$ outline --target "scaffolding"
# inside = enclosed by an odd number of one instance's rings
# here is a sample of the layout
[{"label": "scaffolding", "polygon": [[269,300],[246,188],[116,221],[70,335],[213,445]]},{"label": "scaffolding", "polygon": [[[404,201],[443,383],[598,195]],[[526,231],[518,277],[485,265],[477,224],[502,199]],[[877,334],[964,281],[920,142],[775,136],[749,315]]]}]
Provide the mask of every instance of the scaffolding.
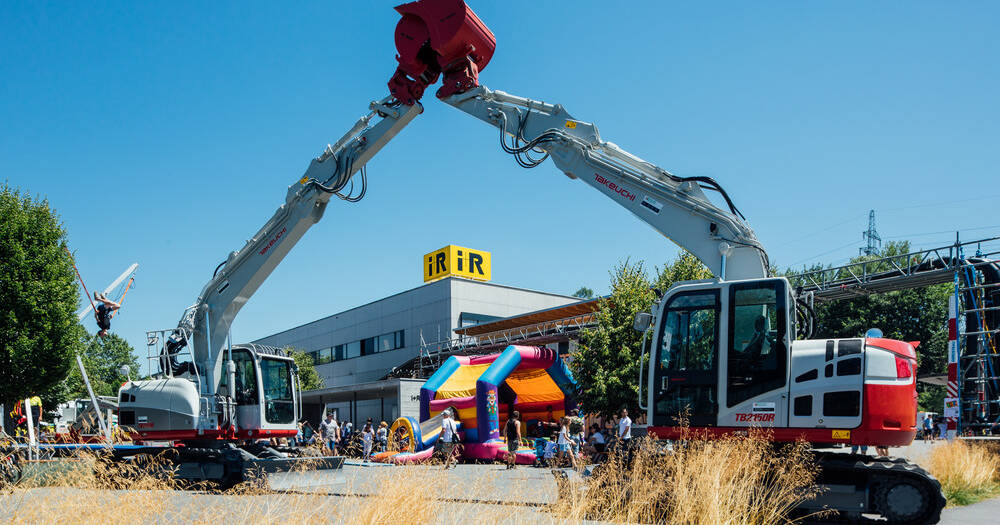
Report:
[{"label": "scaffolding", "polygon": [[956,339],[958,359],[957,367],[958,418],[956,425],[959,434],[996,434],[1000,424],[1000,357],[998,350],[998,335],[1000,328],[1000,274],[997,262],[982,257],[977,252],[977,257],[972,258],[955,274],[954,304],[959,305],[956,309]]}]

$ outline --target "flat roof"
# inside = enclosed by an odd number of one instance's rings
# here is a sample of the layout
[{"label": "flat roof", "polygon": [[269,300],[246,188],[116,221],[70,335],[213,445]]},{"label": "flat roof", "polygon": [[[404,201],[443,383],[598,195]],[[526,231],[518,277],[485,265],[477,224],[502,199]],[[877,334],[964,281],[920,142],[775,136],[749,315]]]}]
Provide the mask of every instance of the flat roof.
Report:
[{"label": "flat roof", "polygon": [[454,330],[455,333],[466,336],[475,336],[517,328],[565,319],[598,312],[600,298],[589,299],[566,305],[540,310]]},{"label": "flat roof", "polygon": [[455,279],[459,282],[468,283],[479,286],[487,286],[515,290],[519,291],[570,299],[579,299],[574,296],[541,291],[489,282],[472,280],[459,277],[450,276],[438,280],[426,283],[416,287],[393,294],[367,303],[316,319],[284,330],[278,331],[255,340],[258,341],[277,336],[316,323],[339,316],[351,311],[373,305],[390,298],[410,293],[422,288],[437,285]]}]

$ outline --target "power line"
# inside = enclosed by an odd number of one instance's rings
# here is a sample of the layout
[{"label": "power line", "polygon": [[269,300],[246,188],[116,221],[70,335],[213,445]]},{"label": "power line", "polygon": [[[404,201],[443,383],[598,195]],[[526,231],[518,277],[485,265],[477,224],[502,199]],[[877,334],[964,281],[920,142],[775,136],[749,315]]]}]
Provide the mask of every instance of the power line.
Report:
[{"label": "power line", "polygon": [[896,239],[918,237],[931,235],[952,234],[959,232],[964,232],[985,230],[989,229],[1000,228],[1000,225],[994,225],[992,226],[988,226],[969,228],[963,228],[932,232],[927,232],[906,234],[889,237],[886,239]]},{"label": "power line", "polygon": [[883,209],[880,210],[882,213],[903,210],[921,208],[938,207],[983,200],[995,200],[1000,199],[1000,195],[993,195],[989,196],[986,196],[942,202],[936,202],[917,204],[893,208]]},{"label": "power line", "polygon": [[851,242],[837,247],[822,253],[791,263],[790,262],[790,266],[794,266],[798,264],[808,262],[841,249],[849,247],[857,244],[857,241],[851,241]]},{"label": "power line", "polygon": [[858,218],[857,215],[853,215],[849,218],[845,219],[842,221],[824,228],[817,230],[813,230],[807,235],[788,241],[772,245],[772,248],[785,246],[808,239],[814,238],[816,234],[826,232],[848,223],[853,222]]}]

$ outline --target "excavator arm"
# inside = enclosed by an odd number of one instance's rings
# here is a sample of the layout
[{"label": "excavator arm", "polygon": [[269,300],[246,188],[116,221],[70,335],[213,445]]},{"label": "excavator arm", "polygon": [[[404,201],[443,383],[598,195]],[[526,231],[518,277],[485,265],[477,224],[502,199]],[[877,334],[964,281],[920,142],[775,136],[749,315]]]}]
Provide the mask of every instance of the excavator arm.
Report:
[{"label": "excavator arm", "polygon": [[[444,97],[443,101],[499,129],[504,150],[514,155],[521,166],[531,169],[550,157],[556,166],[572,179],[579,179],[600,191],[666,237],[696,256],[717,276],[723,279],[745,279],[767,277],[769,266],[766,253],[752,230],[721,186],[708,177],[679,177],[620,148],[614,143],[603,141],[595,125],[575,118],[560,105],[531,100],[480,86],[464,92]],[[728,209],[717,207],[707,196],[705,190],[718,192]]]},{"label": "excavator arm", "polygon": [[[194,304],[186,309],[168,345],[173,353],[190,343],[194,363],[204,378],[202,395],[212,395],[221,378],[223,357],[230,326],[239,311],[306,232],[321,219],[329,200],[335,196],[352,203],[363,197],[365,189],[364,169],[367,162],[423,110],[419,102],[408,105],[400,103],[392,96],[370,104],[369,113],[360,118],[347,133],[312,161],[303,176],[288,188],[285,201],[265,224],[239,250],[231,252],[202,290]],[[363,179],[356,190],[352,178],[359,170]]]}]

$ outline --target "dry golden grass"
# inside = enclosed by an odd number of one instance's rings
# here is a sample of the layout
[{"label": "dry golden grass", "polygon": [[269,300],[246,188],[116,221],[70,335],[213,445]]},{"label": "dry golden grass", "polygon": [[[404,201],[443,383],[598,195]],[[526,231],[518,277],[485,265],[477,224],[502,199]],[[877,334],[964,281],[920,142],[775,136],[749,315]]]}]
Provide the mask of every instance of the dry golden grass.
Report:
[{"label": "dry golden grass", "polygon": [[[564,498],[554,505],[529,507],[510,503],[539,499],[539,490],[555,490],[540,486],[537,481],[521,484],[516,480],[539,477],[530,471],[504,471],[502,467],[444,471],[438,466],[373,467],[378,484],[335,486],[332,490],[340,496],[300,492],[270,492],[257,483],[248,482],[221,496],[210,491],[185,491],[168,476],[162,476],[165,466],[154,459],[132,468],[109,467],[93,457],[76,458],[78,468],[66,470],[54,477],[26,480],[8,495],[0,495],[0,521],[18,524],[59,523],[133,524],[138,523],[320,523],[405,524],[456,523],[471,520],[493,523],[577,523],[585,518],[622,523],[740,524],[784,523],[797,503],[810,496],[814,472],[803,444],[778,452],[761,436],[707,441],[693,440],[667,454],[648,441],[637,448],[631,468],[625,468],[621,458],[613,457],[589,482],[565,486]],[[512,490],[498,497],[497,481]],[[485,503],[497,499],[501,504]]]},{"label": "dry golden grass", "polygon": [[959,439],[933,447],[926,462],[927,470],[939,480],[949,504],[966,505],[1000,493],[1000,455],[983,445],[969,444]]},{"label": "dry golden grass", "polygon": [[669,452],[660,450],[653,442],[647,441],[636,447],[631,469],[625,468],[621,458],[615,456],[595,474],[595,479],[583,490],[569,489],[570,495],[558,508],[559,515],[575,521],[586,519],[634,523],[719,524],[766,524],[792,522],[791,513],[797,504],[813,496],[816,468],[811,462],[806,444],[793,444],[777,453],[765,436],[731,437],[715,441],[693,439]]}]

